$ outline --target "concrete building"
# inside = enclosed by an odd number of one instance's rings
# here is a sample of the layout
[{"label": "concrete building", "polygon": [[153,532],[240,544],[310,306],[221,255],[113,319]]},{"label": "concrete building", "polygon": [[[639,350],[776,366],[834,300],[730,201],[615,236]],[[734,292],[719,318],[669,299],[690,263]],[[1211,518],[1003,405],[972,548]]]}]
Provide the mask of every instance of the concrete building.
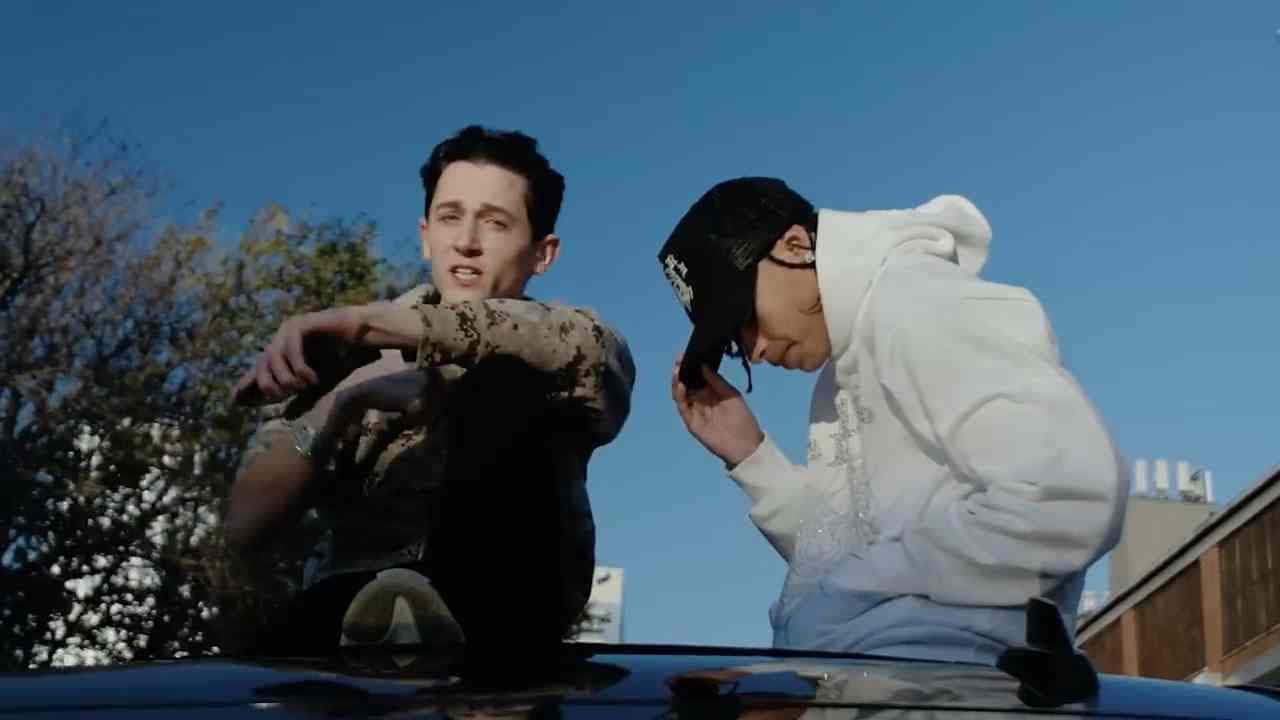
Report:
[{"label": "concrete building", "polygon": [[623,585],[624,573],[622,568],[608,567],[596,567],[593,586],[587,609],[587,618],[574,640],[578,642],[603,643],[611,643],[615,644],[623,642]]},{"label": "concrete building", "polygon": [[1111,552],[1109,562],[1109,588],[1112,593],[1122,591],[1140,578],[1195,532],[1216,511],[1216,505],[1190,502],[1166,498],[1130,496],[1126,509],[1123,533],[1120,540]]},{"label": "concrete building", "polygon": [[1132,491],[1127,505],[1123,535],[1109,557],[1109,592],[1114,593],[1124,590],[1186,539],[1218,509],[1212,500],[1211,473],[1203,470],[1192,472],[1190,463],[1184,460],[1175,461],[1176,484],[1169,483],[1169,462],[1163,458],[1155,460],[1154,489],[1148,483],[1148,460],[1139,459],[1134,462]]},{"label": "concrete building", "polygon": [[[1152,566],[1142,571],[1125,587],[1113,587],[1107,602],[1079,622],[1076,639],[1101,672],[1220,684],[1256,683],[1280,685],[1280,468],[1273,469],[1234,501],[1201,523]],[[1205,497],[1212,497],[1207,479]]]}]

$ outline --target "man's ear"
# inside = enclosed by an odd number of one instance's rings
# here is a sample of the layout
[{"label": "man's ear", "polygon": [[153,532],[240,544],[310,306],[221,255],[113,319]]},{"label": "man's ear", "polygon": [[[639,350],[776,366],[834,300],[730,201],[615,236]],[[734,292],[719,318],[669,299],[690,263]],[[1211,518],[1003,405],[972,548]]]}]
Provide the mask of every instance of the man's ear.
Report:
[{"label": "man's ear", "polygon": [[422,257],[424,261],[430,261],[430,249],[427,238],[428,223],[425,217],[418,218],[418,232],[420,240],[421,250]]},{"label": "man's ear", "polygon": [[539,275],[545,273],[551,266],[558,257],[560,249],[560,238],[554,234],[549,234],[540,241],[535,249],[535,256],[534,273]]},{"label": "man's ear", "polygon": [[772,255],[777,258],[791,263],[802,264],[809,264],[814,262],[815,258],[813,239],[810,234],[803,226],[797,224],[790,227],[779,239],[773,248]]}]

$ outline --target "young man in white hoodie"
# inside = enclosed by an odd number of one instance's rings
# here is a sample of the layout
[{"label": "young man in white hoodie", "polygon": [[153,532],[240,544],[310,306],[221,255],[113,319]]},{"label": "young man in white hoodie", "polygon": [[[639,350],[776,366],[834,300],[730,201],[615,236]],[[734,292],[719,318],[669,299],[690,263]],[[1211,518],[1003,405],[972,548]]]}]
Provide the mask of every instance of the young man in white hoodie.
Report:
[{"label": "young man in white hoodie", "polygon": [[[1025,606],[1030,597],[1045,597],[1057,605],[1071,628],[1087,567],[1116,543],[1128,489],[1125,468],[1098,414],[1060,361],[1047,317],[1030,291],[980,279],[992,232],[984,216],[962,196],[940,196],[915,209],[859,212],[820,211],[776,178],[739,178],[712,187],[684,216],[659,254],[660,265],[695,327],[672,377],[673,400],[690,433],[722,461],[751,500],[750,517],[790,567],[783,591],[769,611],[776,646],[991,663],[1004,649],[1025,643]],[[812,395],[807,464],[794,466],[760,427],[742,395],[716,372],[723,354],[741,357],[747,361],[820,373]]]}]

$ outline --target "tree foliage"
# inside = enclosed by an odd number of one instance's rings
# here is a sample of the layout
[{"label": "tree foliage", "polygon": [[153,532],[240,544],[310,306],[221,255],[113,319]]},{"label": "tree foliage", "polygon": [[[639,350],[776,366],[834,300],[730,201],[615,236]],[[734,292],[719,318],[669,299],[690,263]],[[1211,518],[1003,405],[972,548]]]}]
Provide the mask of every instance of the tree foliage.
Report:
[{"label": "tree foliage", "polygon": [[0,384],[0,595],[0,668],[99,663],[204,653],[232,643],[300,578],[301,552],[318,528],[298,528],[276,556],[252,569],[230,561],[223,550],[217,519],[254,421],[253,414],[229,405],[229,387],[283,319],[296,312],[390,296],[404,287],[407,273],[378,259],[373,251],[376,228],[367,219],[333,219],[315,223],[293,219],[283,208],[267,204],[233,244],[218,241],[217,213],[209,210],[188,224],[157,221],[158,185],[135,160],[136,149],[97,133],[61,144],[15,143],[0,156]]}]

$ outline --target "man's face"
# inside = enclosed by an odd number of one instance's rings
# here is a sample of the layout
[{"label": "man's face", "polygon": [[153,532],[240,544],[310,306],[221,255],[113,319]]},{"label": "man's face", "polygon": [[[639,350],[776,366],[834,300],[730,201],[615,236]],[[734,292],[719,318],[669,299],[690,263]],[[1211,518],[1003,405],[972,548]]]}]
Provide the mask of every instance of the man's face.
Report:
[{"label": "man's face", "polygon": [[[757,267],[755,319],[744,328],[742,342],[750,360],[755,363],[763,362],[788,369],[814,371],[822,367],[830,357],[831,349],[829,336],[821,306],[816,274],[812,269],[789,268],[764,260]],[[794,226],[777,243],[772,253],[774,257],[794,263],[809,262],[813,246],[807,232],[798,226]]]},{"label": "man's face", "polygon": [[431,261],[431,277],[444,302],[522,297],[530,277],[547,271],[558,253],[559,239],[554,235],[533,239],[526,199],[528,184],[524,177],[495,165],[458,161],[445,167],[436,185],[427,216],[420,220],[419,229],[424,259]]}]

